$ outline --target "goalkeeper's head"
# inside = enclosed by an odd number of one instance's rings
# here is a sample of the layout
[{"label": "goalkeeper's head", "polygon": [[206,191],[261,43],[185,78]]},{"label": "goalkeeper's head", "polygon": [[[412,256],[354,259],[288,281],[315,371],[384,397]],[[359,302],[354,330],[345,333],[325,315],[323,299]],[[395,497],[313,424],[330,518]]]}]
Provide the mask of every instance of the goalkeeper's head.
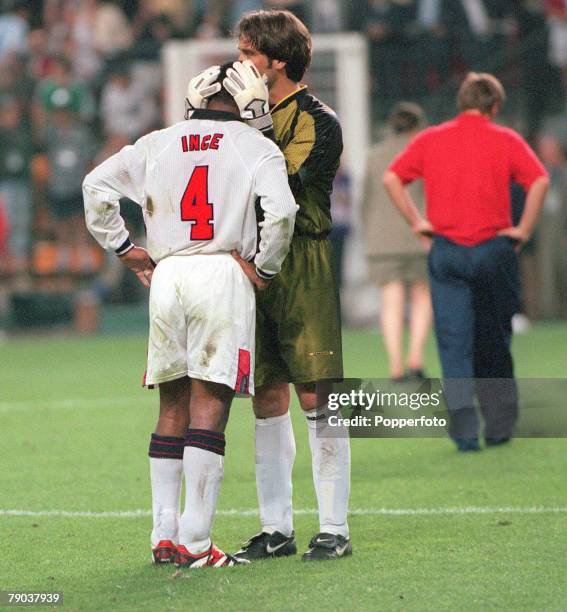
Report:
[{"label": "goalkeeper's head", "polygon": [[[302,21],[289,11],[283,10],[262,10],[245,14],[238,24],[238,35],[240,42],[246,43],[247,47],[246,52],[251,47],[254,51],[267,57],[268,68],[272,69],[275,61],[283,64],[281,69],[290,80],[297,83],[302,79],[311,61],[312,49],[312,43],[309,31]],[[264,71],[257,65],[260,72]]]}]

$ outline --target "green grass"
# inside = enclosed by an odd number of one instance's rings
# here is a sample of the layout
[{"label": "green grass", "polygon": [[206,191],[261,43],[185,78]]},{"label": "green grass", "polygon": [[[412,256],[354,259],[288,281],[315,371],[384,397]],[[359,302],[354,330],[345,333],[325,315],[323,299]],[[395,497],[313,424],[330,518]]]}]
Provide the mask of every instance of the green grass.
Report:
[{"label": "green grass", "polygon": [[[0,589],[64,591],[64,610],[197,610],[212,606],[229,610],[567,610],[566,557],[567,513],[528,514],[506,513],[429,515],[352,515],[350,522],[355,554],[351,558],[328,564],[302,564],[298,558],[264,562],[245,568],[187,572],[178,577],[170,567],[155,568],[149,564],[150,518],[74,518],[35,516],[0,516]],[[120,511],[150,508],[147,447],[156,416],[157,393],[139,389],[145,358],[145,338],[134,337],[90,339],[54,339],[12,341],[2,346],[2,376],[0,401],[2,468],[0,475],[0,509],[90,511]],[[567,507],[567,443],[563,440],[517,439],[508,447],[459,456],[447,440],[352,440],[352,510],[386,508]],[[253,456],[253,420],[248,401],[237,401],[234,406],[227,436],[228,443],[220,510],[256,508]],[[546,325],[514,340],[518,374],[527,377],[565,377],[567,326]],[[353,377],[387,376],[386,364],[378,333],[346,332],[345,337],[346,372]],[[294,405],[294,421],[298,450],[294,473],[294,504],[297,509],[315,508],[305,424]],[[213,539],[230,552],[259,527],[255,516],[218,516]],[[298,514],[294,524],[301,549],[318,529],[315,514]],[[428,348],[428,372],[439,374],[433,343]]]}]

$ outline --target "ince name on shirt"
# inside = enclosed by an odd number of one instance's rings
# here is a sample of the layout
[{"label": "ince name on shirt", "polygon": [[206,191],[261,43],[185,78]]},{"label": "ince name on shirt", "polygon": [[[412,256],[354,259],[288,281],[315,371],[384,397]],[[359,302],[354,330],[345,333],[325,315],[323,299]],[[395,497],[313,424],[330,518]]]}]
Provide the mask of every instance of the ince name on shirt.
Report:
[{"label": "ince name on shirt", "polygon": [[220,141],[223,137],[223,133],[216,133],[212,134],[192,134],[181,136],[181,143],[183,152],[211,150],[218,150],[219,148]]}]

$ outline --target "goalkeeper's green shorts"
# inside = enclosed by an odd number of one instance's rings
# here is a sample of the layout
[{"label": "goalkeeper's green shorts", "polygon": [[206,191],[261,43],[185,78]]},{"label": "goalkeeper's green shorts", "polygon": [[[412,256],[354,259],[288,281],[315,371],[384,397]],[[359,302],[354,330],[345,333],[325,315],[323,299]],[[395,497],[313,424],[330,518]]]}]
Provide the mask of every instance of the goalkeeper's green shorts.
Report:
[{"label": "goalkeeper's green shorts", "polygon": [[331,246],[328,240],[294,235],[290,249],[280,272],[266,290],[257,292],[255,387],[274,382],[306,383],[330,379],[341,379],[343,375],[340,306],[339,295],[331,257]]}]

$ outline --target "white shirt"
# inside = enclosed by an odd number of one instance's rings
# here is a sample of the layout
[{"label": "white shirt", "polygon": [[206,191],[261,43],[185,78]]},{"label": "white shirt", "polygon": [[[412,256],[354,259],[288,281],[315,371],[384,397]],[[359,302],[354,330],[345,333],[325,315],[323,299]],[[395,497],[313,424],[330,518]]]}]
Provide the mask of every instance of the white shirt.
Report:
[{"label": "white shirt", "polygon": [[[275,144],[253,129],[226,112],[202,110],[195,112],[192,119],[146,135],[108,159],[86,176],[83,183],[83,190],[87,227],[100,245],[109,250],[118,250],[128,239],[128,232],[120,215],[119,198],[127,197],[141,205],[147,230],[147,249],[156,262],[170,255],[189,255],[238,251],[245,260],[254,259],[256,266],[266,277],[278,273],[292,238],[297,207],[289,187],[284,157]],[[257,226],[255,203],[258,198],[265,217],[260,224],[260,242],[257,254]]]}]

